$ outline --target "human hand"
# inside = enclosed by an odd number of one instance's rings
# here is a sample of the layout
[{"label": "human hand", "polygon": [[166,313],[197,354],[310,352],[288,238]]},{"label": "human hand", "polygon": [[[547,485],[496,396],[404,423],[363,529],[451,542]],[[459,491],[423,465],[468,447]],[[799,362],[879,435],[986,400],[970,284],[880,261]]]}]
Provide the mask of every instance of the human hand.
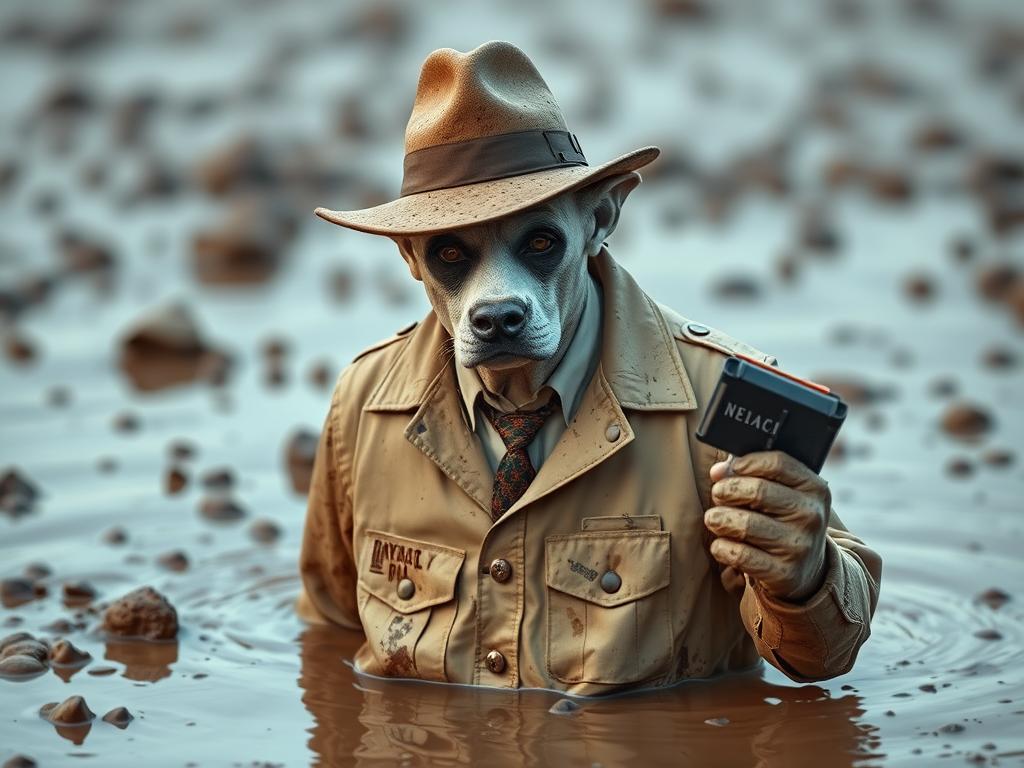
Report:
[{"label": "human hand", "polygon": [[722,564],[757,581],[770,595],[786,601],[801,602],[822,587],[826,570],[825,537],[831,506],[831,494],[826,482],[803,463],[780,450],[754,452],[715,464],[710,468],[712,507],[705,512],[704,521],[709,530],[717,536],[710,546],[711,555]]}]

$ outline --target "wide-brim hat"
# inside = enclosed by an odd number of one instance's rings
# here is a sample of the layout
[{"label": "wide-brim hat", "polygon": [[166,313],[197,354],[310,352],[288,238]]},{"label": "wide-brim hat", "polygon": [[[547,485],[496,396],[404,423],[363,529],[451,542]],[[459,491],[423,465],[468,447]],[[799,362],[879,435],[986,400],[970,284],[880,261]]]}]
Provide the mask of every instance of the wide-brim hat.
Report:
[{"label": "wide-brim hat", "polygon": [[319,207],[314,212],[327,221],[359,231],[392,236],[430,233],[481,223],[533,206],[566,191],[579,188],[605,177],[635,170],[653,161],[661,151],[655,146],[642,147],[596,166],[588,165],[577,137],[569,131],[551,91],[529,58],[515,44],[492,40],[464,54],[448,47],[431,52],[423,64],[411,115],[406,129],[403,183],[399,198],[370,208],[340,211]]}]

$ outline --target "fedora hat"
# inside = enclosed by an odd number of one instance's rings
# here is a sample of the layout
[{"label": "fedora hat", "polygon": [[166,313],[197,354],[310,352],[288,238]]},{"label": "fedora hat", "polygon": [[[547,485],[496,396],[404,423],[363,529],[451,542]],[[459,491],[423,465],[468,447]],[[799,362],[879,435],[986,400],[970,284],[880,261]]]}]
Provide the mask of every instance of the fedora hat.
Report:
[{"label": "fedora hat", "polygon": [[315,213],[323,219],[354,230],[383,235],[424,234],[476,224],[501,217],[608,176],[633,171],[655,159],[661,150],[652,146],[640,148],[598,165],[588,164],[577,137],[571,133],[549,88],[526,54],[510,42],[489,41],[466,53],[449,48],[436,49],[424,61],[405,137],[404,175],[399,198],[370,208],[344,211],[316,208]]}]

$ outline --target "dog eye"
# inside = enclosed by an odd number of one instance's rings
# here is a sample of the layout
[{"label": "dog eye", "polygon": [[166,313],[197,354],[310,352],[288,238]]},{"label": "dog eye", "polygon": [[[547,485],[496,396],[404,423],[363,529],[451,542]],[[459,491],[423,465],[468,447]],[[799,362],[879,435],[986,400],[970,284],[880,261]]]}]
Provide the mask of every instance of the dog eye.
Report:
[{"label": "dog eye", "polygon": [[553,244],[552,238],[546,235],[538,234],[532,237],[529,242],[529,249],[536,253],[547,251]]},{"label": "dog eye", "polygon": [[459,261],[463,258],[461,250],[457,247],[452,245],[448,245],[439,249],[438,256],[441,260],[447,263],[453,263]]}]

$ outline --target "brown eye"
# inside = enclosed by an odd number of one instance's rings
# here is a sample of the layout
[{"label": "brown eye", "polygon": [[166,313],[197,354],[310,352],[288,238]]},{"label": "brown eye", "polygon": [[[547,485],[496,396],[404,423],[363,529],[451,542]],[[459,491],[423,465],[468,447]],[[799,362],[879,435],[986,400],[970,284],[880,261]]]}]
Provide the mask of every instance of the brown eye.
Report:
[{"label": "brown eye", "polygon": [[529,245],[531,250],[537,252],[542,252],[548,250],[551,246],[553,244],[550,238],[542,235],[538,235],[531,238]]},{"label": "brown eye", "polygon": [[449,246],[442,247],[438,253],[440,259],[448,263],[453,263],[458,261],[462,258],[462,254],[459,248],[449,245]]}]

